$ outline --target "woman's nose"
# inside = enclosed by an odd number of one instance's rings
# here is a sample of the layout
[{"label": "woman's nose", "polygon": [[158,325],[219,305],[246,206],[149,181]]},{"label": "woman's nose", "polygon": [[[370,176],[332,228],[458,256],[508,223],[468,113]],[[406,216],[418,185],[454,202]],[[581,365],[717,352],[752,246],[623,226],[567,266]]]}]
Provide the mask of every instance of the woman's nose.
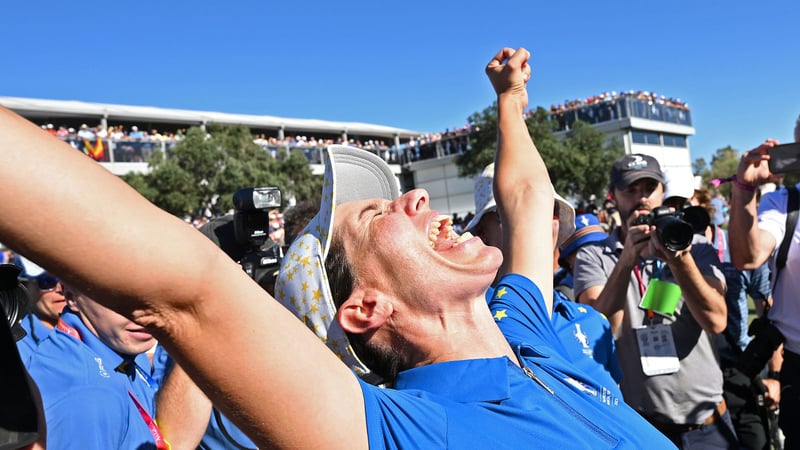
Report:
[{"label": "woman's nose", "polygon": [[408,215],[415,215],[427,210],[429,207],[429,194],[423,189],[414,189],[402,195],[402,196],[395,200],[395,203],[405,211]]}]

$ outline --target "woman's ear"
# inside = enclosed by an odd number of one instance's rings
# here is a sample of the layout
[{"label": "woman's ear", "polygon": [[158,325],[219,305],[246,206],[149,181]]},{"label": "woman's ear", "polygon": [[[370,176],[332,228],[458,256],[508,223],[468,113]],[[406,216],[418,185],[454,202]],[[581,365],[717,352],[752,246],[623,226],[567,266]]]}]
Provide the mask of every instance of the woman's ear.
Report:
[{"label": "woman's ear", "polygon": [[342,328],[345,332],[356,334],[361,334],[378,329],[391,315],[392,311],[392,305],[385,296],[376,291],[356,288],[348,299],[339,307],[339,321]]}]

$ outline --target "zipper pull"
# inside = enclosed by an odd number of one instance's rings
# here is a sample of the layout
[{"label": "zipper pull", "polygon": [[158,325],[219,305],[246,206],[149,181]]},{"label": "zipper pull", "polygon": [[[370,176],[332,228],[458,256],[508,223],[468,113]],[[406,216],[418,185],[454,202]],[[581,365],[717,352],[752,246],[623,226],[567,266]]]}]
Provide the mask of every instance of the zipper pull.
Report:
[{"label": "zipper pull", "polygon": [[555,395],[554,391],[550,388],[527,366],[522,367],[524,373],[530,378],[536,382],[548,392],[552,395]]}]

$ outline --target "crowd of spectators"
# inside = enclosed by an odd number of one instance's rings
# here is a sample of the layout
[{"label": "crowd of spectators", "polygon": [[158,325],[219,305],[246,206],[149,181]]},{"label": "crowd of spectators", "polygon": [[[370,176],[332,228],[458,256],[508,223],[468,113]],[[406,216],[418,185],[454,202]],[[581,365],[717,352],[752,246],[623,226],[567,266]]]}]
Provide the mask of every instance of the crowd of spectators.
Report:
[{"label": "crowd of spectators", "polygon": [[[274,158],[280,158],[280,149],[301,149],[311,163],[321,163],[321,152],[326,146],[337,144],[349,145],[373,152],[382,157],[385,161],[395,164],[443,156],[468,150],[469,146],[467,137],[471,131],[470,123],[463,126],[438,132],[420,134],[400,143],[399,148],[392,143],[382,139],[365,137],[316,137],[312,135],[292,135],[281,138],[263,133],[255,133],[253,142],[261,147]],[[101,124],[94,126],[82,124],[77,128],[61,125],[57,127],[50,123],[44,123],[39,126],[48,133],[66,141],[75,148],[90,154],[100,141],[104,141],[105,148],[121,147],[113,152],[114,162],[144,162],[152,151],[153,144],[161,144],[164,151],[185,138],[186,128],[161,132],[154,128],[147,130],[136,125],[127,128],[122,125],[113,125],[106,127]],[[97,161],[111,162],[110,156],[107,152],[104,156],[96,157]]]},{"label": "crowd of spectators", "polygon": [[[597,123],[629,116],[649,118],[685,124],[689,124],[689,105],[678,98],[668,98],[655,92],[641,91],[635,91],[619,92],[613,91],[591,96],[584,99],[566,100],[558,105],[552,104],[550,108],[550,119],[553,125],[554,131],[569,130],[575,119],[590,123]],[[630,107],[625,106],[628,100],[632,101]]]},{"label": "crowd of spectators", "polygon": [[646,101],[650,103],[661,104],[689,111],[689,106],[678,98],[668,98],[663,95],[659,95],[654,92],[642,91],[631,91],[618,93],[615,91],[610,92],[604,92],[599,95],[593,95],[585,99],[565,100],[564,104],[551,105],[550,110],[550,114],[557,114],[587,106],[615,101],[621,98],[633,98]]},{"label": "crowd of spectators", "polygon": [[184,138],[186,130],[181,128],[175,132],[159,132],[156,128],[149,131],[141,130],[135,125],[128,129],[121,125],[114,125],[106,127],[102,125],[98,125],[91,127],[86,124],[81,124],[78,129],[61,125],[57,128],[51,123],[47,123],[39,126],[48,133],[55,136],[68,141],[79,141],[84,140],[93,141],[99,138],[103,140],[108,139],[116,141],[143,141],[166,142],[178,142]]}]

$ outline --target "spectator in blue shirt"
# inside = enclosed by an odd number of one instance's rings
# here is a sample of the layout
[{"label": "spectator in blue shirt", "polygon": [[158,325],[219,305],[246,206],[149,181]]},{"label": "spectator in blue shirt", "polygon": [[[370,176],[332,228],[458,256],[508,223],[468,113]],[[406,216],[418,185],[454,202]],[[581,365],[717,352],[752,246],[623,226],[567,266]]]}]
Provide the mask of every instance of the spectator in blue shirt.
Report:
[{"label": "spectator in blue shirt", "polygon": [[157,387],[150,377],[148,361],[144,352],[155,344],[153,337],[140,326],[102,305],[75,289],[66,287],[67,305],[53,332],[42,341],[28,363],[29,373],[38,386],[41,393],[47,427],[46,444],[48,448],[113,449],[160,449],[167,448],[154,421],[154,395]]},{"label": "spectator in blue shirt", "polygon": [[32,304],[32,310],[22,318],[21,325],[26,331],[26,336],[17,343],[19,352],[23,362],[27,362],[35,351],[41,341],[45,339],[55,326],[66,303],[63,286],[58,278],[47,271],[43,271],[36,276],[27,280],[26,285],[34,300]]}]

